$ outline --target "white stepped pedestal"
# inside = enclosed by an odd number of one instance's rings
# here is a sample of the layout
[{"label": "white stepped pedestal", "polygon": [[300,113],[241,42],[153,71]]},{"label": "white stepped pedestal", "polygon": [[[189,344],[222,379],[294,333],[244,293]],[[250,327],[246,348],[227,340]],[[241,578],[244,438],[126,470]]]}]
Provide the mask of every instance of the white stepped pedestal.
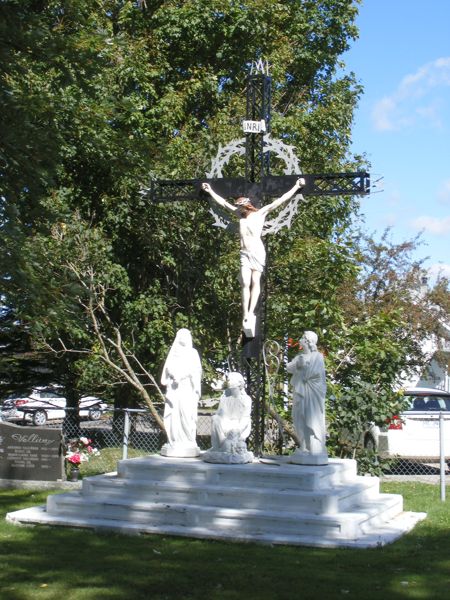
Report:
[{"label": "white stepped pedestal", "polygon": [[298,447],[289,458],[289,463],[301,465],[311,465],[320,466],[328,464],[328,456],[325,452],[321,454],[312,454],[308,452],[301,451]]},{"label": "white stepped pedestal", "polygon": [[356,476],[356,461],[329,459],[328,465],[316,466],[290,464],[278,457],[269,460],[237,465],[206,463],[197,458],[166,458],[160,455],[119,461],[117,473],[85,478],[81,491],[49,496],[46,507],[37,507],[7,514],[7,519],[14,523],[48,524],[108,529],[128,532],[169,534],[203,538],[319,546],[353,546],[368,547],[389,543],[408,531],[425,515],[421,513],[403,513],[402,496],[379,493],[379,478]]},{"label": "white stepped pedestal", "polygon": [[186,458],[193,458],[198,457],[201,453],[200,448],[195,444],[188,445],[180,444],[176,444],[172,445],[166,442],[161,449],[160,454],[165,457]]}]

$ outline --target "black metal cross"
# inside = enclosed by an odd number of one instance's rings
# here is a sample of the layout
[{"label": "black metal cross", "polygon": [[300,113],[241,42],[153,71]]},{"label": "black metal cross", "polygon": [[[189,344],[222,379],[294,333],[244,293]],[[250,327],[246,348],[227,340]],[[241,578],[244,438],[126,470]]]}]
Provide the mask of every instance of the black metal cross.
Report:
[{"label": "black metal cross", "polygon": [[[271,78],[268,72],[268,64],[261,60],[253,64],[247,80],[246,103],[246,118],[244,122],[245,140],[245,177],[225,177],[213,179],[169,180],[152,180],[149,187],[141,193],[144,197],[148,197],[154,202],[190,201],[206,197],[201,187],[204,182],[210,183],[218,194],[224,198],[244,196],[251,198],[253,203],[258,207],[270,198],[279,197],[293,186],[300,174],[277,176],[270,175],[270,154],[264,147],[264,133],[270,133],[271,119]],[[306,184],[301,190],[302,196],[365,195],[370,193],[370,175],[366,172],[350,172],[346,173],[312,174],[301,174]],[[254,357],[260,354],[260,343],[255,338],[248,338],[244,343],[246,357]]]},{"label": "black metal cross", "polygon": [[[370,175],[366,172],[335,173],[323,174],[299,174],[276,176],[270,175],[270,153],[264,150],[264,133],[270,133],[271,115],[271,77],[269,76],[267,63],[260,60],[253,64],[247,80],[246,103],[246,118],[244,122],[245,142],[245,177],[206,179],[174,180],[152,180],[150,187],[142,192],[143,196],[148,197],[154,202],[191,201],[206,197],[201,187],[204,182],[210,183],[218,194],[224,198],[244,196],[252,199],[257,207],[272,197],[279,197],[292,187],[300,175],[305,181],[305,186],[301,190],[302,196],[366,195],[370,193]],[[253,399],[253,449],[258,456],[261,452],[264,438],[264,387],[265,375],[262,352],[264,342],[265,316],[265,295],[263,287],[257,311],[256,335],[248,339],[244,334],[242,354],[245,364],[248,391]]]},{"label": "black metal cross", "polygon": [[[254,182],[245,177],[231,178],[179,180],[153,180],[146,194],[153,202],[189,201],[204,197],[201,187],[202,182],[207,182],[214,186],[214,190],[224,198],[230,197],[249,196],[257,201],[265,198],[279,196],[292,187],[300,175],[291,175],[275,176],[268,174],[262,176],[260,182]],[[366,195],[370,193],[370,175],[365,172],[350,172],[348,173],[313,174],[301,174],[306,183],[301,191],[302,195],[309,196]]]},{"label": "black metal cross", "polygon": [[[267,198],[281,195],[294,184],[299,175],[274,176],[270,174],[270,154],[264,150],[264,133],[270,133],[271,119],[271,78],[268,73],[268,65],[261,60],[253,64],[247,80],[246,117],[244,127],[246,135],[245,156],[245,177],[230,178],[177,180],[153,180],[146,194],[155,202],[190,201],[204,196],[200,185],[206,181],[214,185],[214,190],[224,198],[244,196],[249,196],[257,202]],[[313,174],[301,174],[306,182],[301,193],[306,196],[363,195],[370,193],[370,175],[366,172],[351,172],[347,173]]]}]

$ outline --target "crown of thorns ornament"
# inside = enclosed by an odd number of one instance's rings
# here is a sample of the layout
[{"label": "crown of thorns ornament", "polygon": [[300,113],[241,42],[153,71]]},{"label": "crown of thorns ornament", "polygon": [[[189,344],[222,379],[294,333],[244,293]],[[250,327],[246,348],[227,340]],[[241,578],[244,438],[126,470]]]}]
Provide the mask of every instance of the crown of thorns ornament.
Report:
[{"label": "crown of thorns ornament", "polygon": [[[264,153],[270,152],[276,156],[284,163],[285,167],[283,171],[285,175],[302,175],[299,161],[294,152],[293,146],[288,145],[277,139],[272,138],[270,134],[266,134],[263,139],[264,143]],[[237,140],[233,140],[224,146],[219,146],[216,156],[212,159],[210,171],[205,174],[208,179],[223,178],[223,170],[233,155],[245,155],[245,137]],[[272,218],[266,220],[262,234],[263,235],[275,233],[284,227],[290,227],[293,219],[298,210],[299,201],[304,201],[303,195],[298,193]],[[210,206],[210,212],[214,219],[214,226],[225,228],[229,227],[230,221],[228,214],[220,210],[215,206]]]}]

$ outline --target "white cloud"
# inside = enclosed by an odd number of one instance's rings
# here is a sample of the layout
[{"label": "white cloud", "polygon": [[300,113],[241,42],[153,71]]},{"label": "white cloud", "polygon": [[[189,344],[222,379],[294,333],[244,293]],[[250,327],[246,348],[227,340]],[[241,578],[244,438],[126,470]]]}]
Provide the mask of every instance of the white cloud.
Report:
[{"label": "white cloud", "polygon": [[444,103],[441,98],[430,101],[430,103],[422,106],[418,106],[415,111],[416,115],[437,129],[443,129],[444,123],[442,117],[442,113],[445,108]]},{"label": "white cloud", "polygon": [[450,179],[447,179],[447,180],[443,182],[439,188],[438,193],[438,197],[441,203],[448,204],[450,203]]},{"label": "white cloud", "polygon": [[450,278],[450,264],[442,263],[438,263],[431,265],[427,270],[429,277],[434,281],[440,277]]},{"label": "white cloud", "polygon": [[414,229],[422,231],[434,235],[444,235],[450,233],[450,216],[448,217],[440,218],[428,216],[420,216],[412,221],[411,224]]},{"label": "white cloud", "polygon": [[400,82],[392,94],[385,96],[375,103],[372,112],[372,118],[375,129],[382,131],[389,131],[398,130],[415,125],[421,120],[436,128],[442,128],[442,121],[440,114],[445,104],[443,97],[436,97],[437,89],[443,93],[442,88],[450,87],[450,57],[442,57],[419,68],[415,73],[406,75]]},{"label": "white cloud", "polygon": [[375,105],[372,111],[372,119],[376,130],[389,130],[393,128],[391,120],[391,116],[394,112],[396,108],[396,104],[394,100],[388,97],[385,97],[378,101]]}]

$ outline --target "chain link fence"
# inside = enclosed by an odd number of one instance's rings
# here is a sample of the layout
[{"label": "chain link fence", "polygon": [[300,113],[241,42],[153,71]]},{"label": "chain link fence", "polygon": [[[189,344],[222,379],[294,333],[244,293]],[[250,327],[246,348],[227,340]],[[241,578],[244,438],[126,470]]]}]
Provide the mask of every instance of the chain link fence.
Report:
[{"label": "chain link fence", "polygon": [[[425,434],[429,431],[428,436],[424,439],[412,439],[417,456],[394,456],[389,458],[383,478],[388,480],[405,481],[410,480],[441,485],[441,499],[445,499],[445,487],[450,484],[450,413],[441,411],[435,418],[423,421],[428,426],[424,428]],[[426,449],[425,455],[421,457]]]},{"label": "chain link fence", "polygon": [[[65,446],[73,439],[85,437],[92,441],[92,446],[99,450],[99,454],[92,457],[90,461],[81,465],[81,474],[85,476],[115,471],[118,460],[158,453],[166,440],[165,435],[158,427],[149,410],[145,409],[109,409],[91,412],[87,417],[80,419],[71,416],[71,409],[65,409],[66,418],[52,418],[51,410],[47,410],[48,416],[46,427],[61,429]],[[411,480],[436,484],[441,483],[441,489],[450,484],[450,413],[441,413],[434,423],[435,449],[432,456],[425,457],[419,456],[421,449],[420,440],[417,440],[417,456],[390,456],[385,465],[383,478],[389,480],[406,481]],[[211,418],[217,408],[218,401],[210,401],[199,407],[197,427],[197,444],[202,451],[208,449],[211,444]],[[271,422],[271,426],[266,427],[265,450],[272,454],[288,452],[293,449],[293,443],[288,437],[280,435],[276,422]],[[30,422],[23,427],[34,427]]]},{"label": "chain link fence", "polygon": [[[82,466],[82,474],[102,473],[116,471],[117,460],[158,453],[166,441],[166,436],[159,428],[150,412],[145,409],[120,409],[112,411],[104,411],[99,421],[83,421],[77,426],[71,428],[64,423],[62,427],[65,441],[75,437],[84,436],[91,440],[94,447],[100,451],[99,455]],[[210,448],[211,425],[210,421],[212,412],[207,410],[199,410],[197,425],[197,444],[202,451]]]},{"label": "chain link fence", "polygon": [[[58,418],[53,417],[51,408],[46,408],[48,419],[44,427],[54,429],[61,429],[65,449],[71,441],[84,437],[91,440],[91,446],[97,449],[99,453],[91,457],[89,461],[81,464],[80,469],[82,476],[92,475],[116,471],[118,460],[158,453],[166,440],[166,436],[159,428],[149,410],[145,409],[109,409],[99,410],[91,413],[90,417],[79,419],[75,413],[76,409],[65,408],[65,417],[60,416],[62,411],[58,408]],[[210,448],[211,424],[211,419],[214,409],[210,408],[199,409],[198,413],[197,430],[197,444],[202,451]],[[32,420],[26,423],[17,422],[25,427],[33,428]]]}]

